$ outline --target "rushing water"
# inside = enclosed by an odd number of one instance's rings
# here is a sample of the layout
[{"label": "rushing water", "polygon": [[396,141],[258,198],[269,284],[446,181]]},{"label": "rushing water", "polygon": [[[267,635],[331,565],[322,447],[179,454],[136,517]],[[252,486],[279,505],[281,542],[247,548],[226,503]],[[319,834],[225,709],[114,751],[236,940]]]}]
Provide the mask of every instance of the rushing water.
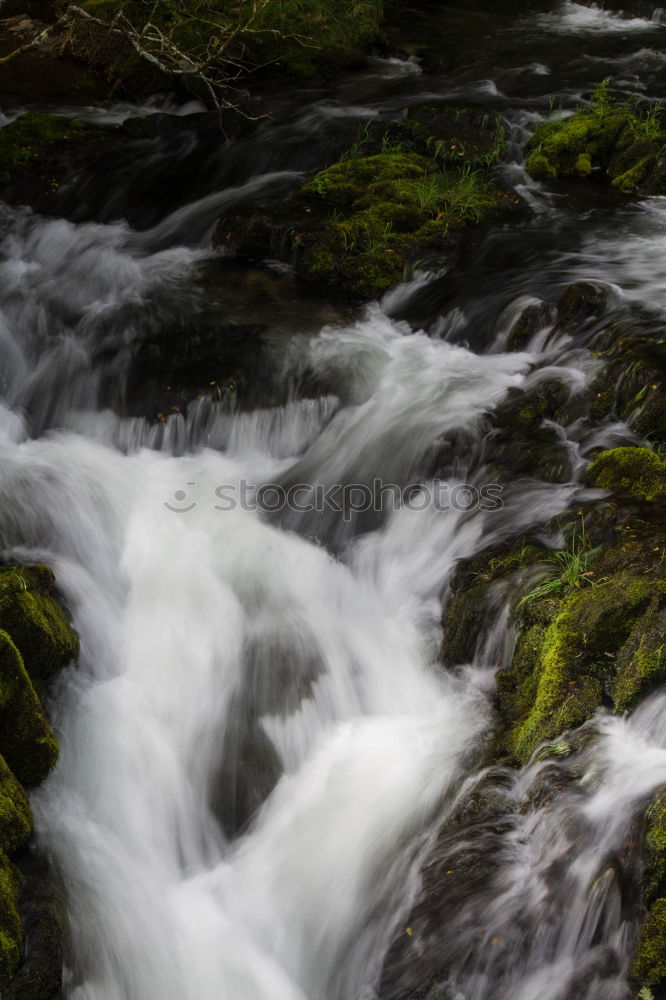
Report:
[{"label": "rushing water", "polygon": [[[507,331],[521,304],[551,300],[571,281],[588,278],[609,289],[608,318],[631,313],[649,329],[666,310],[662,201],[613,210],[601,191],[593,204],[551,193],[527,179],[520,167],[522,143],[552,98],[570,108],[589,84],[612,72],[618,85],[654,96],[666,77],[661,25],[570,2],[541,4],[529,18],[517,2],[497,25],[490,5],[479,28],[471,13],[434,30],[418,50],[435,70],[422,75],[414,62],[382,61],[334,89],[276,97],[272,119],[234,149],[206,148],[207,168],[170,213],[143,211],[141,229],[90,208],[95,220],[77,224],[6,207],[0,266],[0,533],[7,558],[47,560],[54,568],[81,637],[81,661],[63,680],[53,709],[62,747],[58,770],[34,798],[43,844],[53,853],[66,890],[69,932],[65,996],[74,1000],[372,1000],[391,941],[418,889],[417,872],[437,828],[471,784],[494,780],[513,819],[506,829],[480,832],[480,850],[496,852],[490,883],[469,888],[480,904],[471,925],[453,901],[441,931],[457,997],[526,1000],[565,1000],[574,982],[588,1000],[621,1000],[636,923],[608,870],[641,807],[666,779],[666,702],[657,695],[629,720],[603,718],[591,725],[553,807],[521,807],[547,765],[540,762],[511,777],[478,771],[494,725],[490,696],[495,668],[512,653],[505,608],[480,645],[475,663],[451,674],[438,667],[442,600],[457,561],[529,529],[536,531],[586,493],[579,483],[589,449],[608,440],[632,440],[630,428],[557,427],[570,463],[565,483],[505,482],[503,509],[442,509],[433,498],[433,468],[444,463],[449,486],[490,482],[486,418],[513,390],[527,389],[543,377],[562,381],[574,402],[598,368],[584,347],[547,321],[522,353],[503,353]],[[184,330],[229,308],[222,295],[214,303],[201,271],[211,264],[209,231],[221,209],[258,192],[290,190],[326,147],[329,124],[340,118],[386,117],[422,101],[487,105],[504,113],[513,144],[502,171],[530,205],[527,217],[489,233],[463,275],[419,275],[358,315],[317,326],[307,314],[275,327],[268,349],[281,404],[242,411],[206,398],[160,424],[126,414],[128,379],[139,344],[176,323]],[[370,515],[345,508],[267,512],[254,503],[260,484],[299,485],[310,499],[317,489],[376,481],[402,488],[415,483],[414,503]],[[304,373],[327,388],[321,399],[306,395]],[[122,216],[124,189],[119,184],[112,210]],[[110,121],[125,108],[88,113]],[[472,54],[461,66],[461,37]]]}]

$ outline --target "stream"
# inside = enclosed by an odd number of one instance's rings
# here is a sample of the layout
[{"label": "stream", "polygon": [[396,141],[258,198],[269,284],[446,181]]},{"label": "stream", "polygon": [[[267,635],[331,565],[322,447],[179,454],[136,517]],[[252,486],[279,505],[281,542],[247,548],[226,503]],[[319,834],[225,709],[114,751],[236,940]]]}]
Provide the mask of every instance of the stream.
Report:
[{"label": "stream", "polygon": [[[459,561],[530,530],[555,547],[554,517],[592,496],[581,481],[591,450],[638,440],[625,424],[578,421],[575,404],[601,366],[588,347],[595,333],[624,316],[647,331],[663,326],[666,309],[666,202],[658,198],[619,204],[604,187],[547,189],[522,170],[525,141],[554,105],[573,110],[603,77],[617,90],[657,99],[666,85],[666,25],[575,3],[479,3],[432,4],[404,26],[404,48],[425,62],[380,59],[329,86],[285,90],[262,100],[271,117],[229,146],[212,130],[153,147],[152,155],[68,193],[71,208],[60,218],[41,217],[25,208],[0,205],[0,533],[4,558],[52,565],[81,639],[81,662],[63,675],[50,708],[62,750],[57,769],[32,798],[41,844],[52,856],[65,892],[68,926],[64,997],[74,1000],[395,1000],[410,995],[409,969],[386,974],[385,959],[419,894],[419,873],[437,832],[467,791],[487,775],[484,755],[496,726],[492,700],[495,672],[510,661],[514,640],[504,604],[478,645],[474,662],[446,672],[440,662],[442,604]],[[629,719],[600,715],[576,755],[562,764],[562,790],[549,807],[517,808],[548,765],[538,761],[497,781],[512,822],[478,833],[476,850],[493,853],[493,871],[446,911],[440,937],[451,975],[426,995],[437,1000],[629,1000],[628,969],[639,918],[607,871],[649,799],[666,781],[666,695],[655,693]],[[498,170],[525,205],[512,219],[483,229],[463,268],[423,271],[355,313],[292,293],[291,278],[273,266],[271,286],[287,289],[277,300],[221,265],[210,235],[222,209],[260,193],[280,198],[324,159],[337,120],[393,119],[403,108],[423,103],[479,107],[503,115],[508,142]],[[261,382],[245,406],[213,393],[156,422],[148,382],[138,384],[133,359],[146,340],[171,353],[194,331],[238,318],[263,325]],[[571,421],[556,428],[568,466],[559,481],[497,475],[489,417],[513,390],[528,390],[546,379],[559,381],[571,398]],[[576,334],[558,329],[546,305],[579,280],[605,291],[603,314]],[[167,177],[194,148],[199,168],[165,208],[163,194],[133,202],[137,180]],[[544,323],[521,351],[505,352],[508,330],[526,304],[544,305]],[[91,121],[113,122],[154,110],[126,105],[83,111]],[[380,509],[365,502],[375,484],[390,488]],[[464,920],[470,897],[478,913],[473,925]]]}]

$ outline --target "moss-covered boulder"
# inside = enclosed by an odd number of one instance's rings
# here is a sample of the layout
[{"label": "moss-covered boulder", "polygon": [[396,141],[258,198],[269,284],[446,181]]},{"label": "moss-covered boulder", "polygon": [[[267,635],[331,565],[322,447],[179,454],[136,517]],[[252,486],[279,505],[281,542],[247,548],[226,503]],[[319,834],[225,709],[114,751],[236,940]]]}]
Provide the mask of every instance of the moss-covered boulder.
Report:
[{"label": "moss-covered boulder", "polygon": [[661,153],[666,137],[658,113],[653,112],[642,115],[630,106],[614,103],[602,86],[595,92],[591,106],[563,119],[548,122],[538,128],[528,147],[527,171],[536,179],[547,180],[562,177],[586,177],[593,173],[606,176],[618,190],[628,193],[661,194],[666,193],[666,171],[662,163]]},{"label": "moss-covered boulder", "polygon": [[661,898],[655,901],[650,910],[641,931],[632,968],[632,977],[641,983],[652,986],[666,979],[666,899]]},{"label": "moss-covered boulder", "polygon": [[440,266],[456,261],[465,227],[521,206],[520,197],[498,185],[492,169],[502,148],[503,134],[499,119],[463,108],[413,108],[403,119],[389,122],[367,121],[337,160],[314,174],[297,192],[276,203],[273,191],[269,199],[255,201],[220,218],[213,241],[231,255],[252,261],[280,258],[294,267],[297,275],[311,285],[333,289],[348,298],[372,299],[402,279],[406,269],[417,262]]},{"label": "moss-covered boulder", "polygon": [[32,684],[41,692],[57,672],[77,657],[79,650],[79,640],[55,595],[55,579],[52,571],[46,566],[34,565],[0,571],[0,628],[9,634],[26,664]]},{"label": "moss-covered boulder", "polygon": [[19,872],[6,855],[0,851],[0,988],[6,986],[20,962],[22,951],[23,933],[17,903],[23,880]]},{"label": "moss-covered boulder", "polygon": [[520,538],[511,546],[483,554],[458,571],[453,594],[443,617],[443,659],[447,668],[472,661],[483,622],[492,619],[510,598],[518,635],[510,663],[497,672],[497,703],[501,722],[495,748],[500,758],[524,764],[543,742],[558,737],[590,719],[600,707],[619,713],[633,710],[655,687],[666,682],[666,535],[661,507],[655,503],[641,506],[640,515],[626,513],[609,502],[586,512],[584,528],[580,518],[564,530],[569,542],[557,553]]},{"label": "moss-covered boulder", "polygon": [[[22,889],[25,881],[16,863],[16,854],[31,836],[33,822],[25,787],[33,787],[45,778],[57,760],[58,746],[44,713],[37,691],[45,692],[56,671],[68,664],[78,654],[78,639],[55,597],[53,573],[44,565],[0,569],[0,990],[3,996],[34,1000],[50,997],[57,984],[61,960],[46,961],[42,942],[36,949],[29,945],[22,969],[34,966],[33,971],[25,974],[16,989],[12,977],[25,957]],[[47,907],[38,919],[48,924],[46,938],[50,943],[47,951],[52,955],[60,954],[54,922],[47,919]]]},{"label": "moss-covered boulder", "polygon": [[33,821],[26,793],[0,755],[0,986],[7,981],[19,962],[22,948],[22,929],[17,907],[18,893],[23,883],[19,873],[9,860],[9,855],[22,845],[32,832]]},{"label": "moss-covered boulder", "polygon": [[652,630],[660,631],[662,613],[666,605],[666,583],[622,572],[609,579],[567,596],[561,601],[542,602],[542,619],[529,624],[520,635],[511,668],[498,676],[498,688],[505,712],[515,720],[508,737],[508,747],[520,762],[526,762],[540,743],[578,726],[591,717],[599,706],[612,703],[618,712],[632,706],[655,684],[666,679],[666,657],[662,665],[653,643]]},{"label": "moss-covered boulder", "polygon": [[8,634],[0,629],[0,750],[14,773],[22,783],[31,786],[43,780],[55,764],[58,754],[58,745],[45,717],[39,700],[24,665],[22,657]]},{"label": "moss-covered boulder", "polygon": [[33,184],[52,185],[58,182],[48,173],[53,160],[90,136],[92,130],[78,121],[66,117],[28,111],[0,130],[0,185],[8,185],[31,177]]},{"label": "moss-covered boulder", "polygon": [[666,459],[646,448],[628,447],[621,447],[604,451],[598,454],[587,471],[587,480],[590,485],[611,491],[624,493],[642,500],[649,501],[666,497]]},{"label": "moss-covered boulder", "polygon": [[305,197],[322,202],[331,208],[329,219],[315,231],[303,234],[299,269],[307,280],[326,285],[338,285],[362,298],[375,296],[397,282],[414,252],[422,252],[431,247],[445,248],[452,229],[489,216],[508,204],[509,195],[501,190],[481,171],[467,167],[441,169],[436,161],[413,153],[382,153],[337,163],[315,175],[301,190]]},{"label": "moss-covered boulder", "polygon": [[45,566],[33,566],[0,571],[0,750],[15,775],[23,784],[33,785],[43,780],[55,763],[58,751],[57,743],[46,720],[37,692],[45,689],[55,673],[74,659],[78,653],[78,639],[53,595],[54,580],[52,572]]},{"label": "moss-covered boulder", "polygon": [[0,852],[10,854],[14,851],[25,841],[32,831],[33,821],[26,792],[8,766],[4,758],[0,754]]}]

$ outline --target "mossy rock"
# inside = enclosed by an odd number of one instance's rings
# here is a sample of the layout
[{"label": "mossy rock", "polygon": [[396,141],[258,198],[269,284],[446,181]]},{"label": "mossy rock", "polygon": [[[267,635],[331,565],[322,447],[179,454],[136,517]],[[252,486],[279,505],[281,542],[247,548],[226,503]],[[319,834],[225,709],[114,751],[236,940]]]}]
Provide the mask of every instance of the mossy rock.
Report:
[{"label": "mossy rock", "polygon": [[448,606],[443,623],[443,658],[446,665],[450,667],[471,661],[485,618],[485,604],[488,591],[488,582],[481,580],[474,585],[457,593]]},{"label": "mossy rock", "polygon": [[666,978],[666,898],[661,898],[655,901],[648,914],[640,935],[632,968],[632,978],[641,983],[650,986],[657,984]]},{"label": "mossy rock", "polygon": [[7,184],[29,171],[34,171],[51,154],[65,150],[87,138],[90,134],[90,129],[78,121],[65,117],[36,112],[27,112],[0,130],[0,184]]},{"label": "mossy rock", "polygon": [[6,989],[1,992],[4,1000],[60,1000],[64,959],[64,930],[66,923],[66,915],[57,878],[48,859],[37,850],[23,853],[20,862],[20,869],[23,881],[17,907],[25,933],[21,962]]},{"label": "mossy rock", "polygon": [[23,931],[17,907],[17,903],[22,883],[21,875],[5,854],[0,851],[0,990],[7,986],[21,959],[23,940]]},{"label": "mossy rock", "polygon": [[597,421],[606,418],[623,420],[639,435],[656,443],[666,444],[666,338],[659,336],[638,335],[619,322],[597,337],[594,346],[599,349],[599,357],[606,362],[604,369],[598,374],[591,386],[591,417]]},{"label": "mossy rock", "polygon": [[[498,216],[522,203],[516,195],[498,186],[488,164],[475,168],[424,155],[401,142],[379,152],[370,151],[387,144],[387,133],[378,141],[375,124],[369,123],[368,132],[337,162],[316,173],[299,191],[278,202],[247,205],[220,219],[212,240],[233,255],[253,261],[277,258],[292,264],[299,278],[312,285],[328,288],[355,299],[373,299],[400,281],[414,261],[440,266],[457,258],[462,233],[467,226]],[[418,145],[404,122],[389,124],[390,135],[407,130],[407,145]]]},{"label": "mossy rock", "polygon": [[608,291],[589,282],[577,282],[568,286],[562,294],[557,304],[557,310],[558,326],[576,332],[583,326],[601,317],[608,303]]},{"label": "mossy rock", "polygon": [[4,998],[4,989],[19,964],[22,955],[23,931],[18,911],[19,894],[22,884],[22,878],[9,859],[9,855],[22,845],[32,833],[33,820],[26,793],[6,764],[4,758],[0,755],[0,989]]},{"label": "mossy rock", "polygon": [[25,669],[21,655],[7,633],[0,629],[0,751],[16,776],[22,783],[29,786],[37,784],[46,777],[55,764],[58,754],[58,745],[44,715],[43,710],[31,681]]},{"label": "mossy rock", "polygon": [[44,715],[37,692],[45,690],[55,673],[78,656],[79,642],[64,613],[53,597],[54,579],[51,570],[44,566],[26,566],[0,571],[0,750],[14,774],[24,785],[34,785],[43,780],[55,764],[58,753],[57,743]]},{"label": "mossy rock", "polygon": [[470,562],[461,564],[453,586],[453,595],[446,607],[442,622],[443,637],[442,659],[447,668],[472,661],[478,641],[491,608],[494,591],[508,582],[527,567],[540,562],[544,555],[544,549],[524,542],[518,547],[489,550]]},{"label": "mossy rock", "polygon": [[661,794],[650,806],[646,811],[644,832],[645,846],[645,865],[643,877],[643,899],[649,905],[661,896],[666,896],[666,794]]},{"label": "mossy rock", "polygon": [[[344,0],[269,0],[255,13],[248,31],[240,30],[249,17],[246,5],[214,2],[207,6],[205,18],[199,17],[197,8],[179,7],[159,0],[149,10],[133,0],[123,4],[118,0],[84,0],[82,7],[96,17],[109,22],[121,9],[139,31],[148,20],[170,33],[182,50],[194,56],[206,50],[213,36],[233,42],[227,54],[238,68],[270,67],[272,75],[300,79],[320,75],[327,76],[338,70],[364,64],[364,48],[379,36],[383,10],[383,0],[370,0],[357,4],[352,18]],[[109,39],[109,33],[103,27],[79,22],[75,26],[72,50],[76,57],[104,70],[129,88],[142,84],[141,64],[147,65],[145,61],[132,56],[128,43]],[[176,78],[153,71],[153,83],[163,87],[176,82]],[[198,86],[195,74],[189,82],[192,87]]]},{"label": "mossy rock", "polygon": [[583,723],[603,704],[613,704],[618,712],[635,703],[666,674],[666,662],[656,667],[650,658],[650,668],[642,670],[636,659],[636,647],[649,632],[666,604],[666,583],[647,579],[623,572],[610,579],[566,596],[562,601],[540,602],[550,606],[553,619],[549,625],[537,624],[525,629],[519,638],[511,667],[498,675],[498,689],[505,718],[514,720],[506,743],[517,760],[524,764],[541,743]]},{"label": "mossy rock", "polygon": [[650,986],[661,985],[666,978],[666,794],[661,793],[646,811],[644,821],[644,868],[642,881],[643,901],[647,909],[646,918],[637,944],[631,975],[637,983]]},{"label": "mossy rock", "polygon": [[55,578],[49,567],[37,565],[0,570],[0,628],[7,632],[20,652],[34,686],[40,692],[47,686],[55,674],[77,657],[79,652],[79,640],[60,605],[54,598]]},{"label": "mossy rock", "polygon": [[590,107],[564,119],[546,123],[538,128],[528,146],[527,172],[537,179],[546,180],[562,177],[587,177],[595,171],[607,176],[618,190],[626,193],[661,194],[666,193],[666,178],[661,162],[661,150],[666,140],[666,135],[655,121],[644,118],[627,106],[614,104],[604,96]]},{"label": "mossy rock", "polygon": [[351,206],[360,199],[371,202],[371,196],[377,186],[393,193],[398,185],[407,180],[420,180],[426,175],[435,173],[437,169],[436,161],[411,153],[386,153],[343,160],[317,173],[302,189],[303,194],[325,199],[333,204],[343,207]]},{"label": "mossy rock", "polygon": [[[71,661],[78,654],[78,639],[53,595],[55,577],[46,566],[25,566],[0,570],[0,992],[8,1000],[47,1000],[59,987],[62,958],[62,937],[60,925],[50,902],[35,897],[37,882],[28,876],[25,885],[32,888],[31,900],[27,904],[22,893],[24,879],[12,862],[12,856],[31,837],[33,818],[24,786],[34,786],[45,778],[57,760],[58,745],[46,719],[33,680],[44,690],[56,671]],[[24,942],[23,917],[27,920],[27,949]]]},{"label": "mossy rock", "polygon": [[613,690],[613,699],[615,710],[621,712],[634,709],[639,703],[652,689],[666,681],[666,607],[658,586],[648,614],[647,614],[618,654],[616,679]]},{"label": "mossy rock", "polygon": [[570,395],[561,382],[554,380],[540,383],[527,391],[520,389],[510,389],[505,400],[499,406],[493,416],[493,441],[492,458],[489,472],[503,480],[523,476],[551,482],[564,482],[569,480],[571,475],[571,457],[552,423],[569,422],[566,406]]},{"label": "mossy rock", "polygon": [[299,273],[310,282],[336,287],[362,298],[375,297],[397,282],[411,258],[429,248],[436,248],[441,255],[451,251],[450,233],[465,225],[488,217],[516,203],[482,172],[457,169],[442,170],[435,160],[415,153],[391,152],[343,160],[316,174],[301,190],[301,196],[320,206],[322,202],[331,208],[328,220],[304,231],[299,237],[300,252],[296,262]]},{"label": "mossy rock", "polygon": [[0,851],[10,854],[23,844],[30,835],[33,828],[33,819],[26,792],[8,766],[4,758],[0,754]]},{"label": "mossy rock", "polygon": [[507,335],[505,349],[509,352],[516,352],[525,350],[528,344],[535,334],[553,322],[550,307],[545,303],[529,303],[512,324]]},{"label": "mossy rock", "polygon": [[646,448],[628,447],[621,447],[604,451],[597,455],[587,471],[586,479],[589,485],[614,492],[621,492],[645,501],[652,501],[658,498],[663,498],[666,493],[666,459]]}]

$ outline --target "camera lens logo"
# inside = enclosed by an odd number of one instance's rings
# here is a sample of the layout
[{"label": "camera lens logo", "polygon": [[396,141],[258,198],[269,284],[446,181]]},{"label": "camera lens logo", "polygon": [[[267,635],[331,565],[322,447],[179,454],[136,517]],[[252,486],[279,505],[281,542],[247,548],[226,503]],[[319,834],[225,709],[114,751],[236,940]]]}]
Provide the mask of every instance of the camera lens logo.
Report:
[{"label": "camera lens logo", "polygon": [[[169,511],[181,514],[191,512],[197,505],[196,501],[192,501],[188,506],[175,506],[168,502],[165,502],[164,505]],[[174,500],[181,505],[187,501],[188,495],[186,490],[179,489],[174,492]],[[195,487],[197,482],[189,482],[185,485]]]}]

